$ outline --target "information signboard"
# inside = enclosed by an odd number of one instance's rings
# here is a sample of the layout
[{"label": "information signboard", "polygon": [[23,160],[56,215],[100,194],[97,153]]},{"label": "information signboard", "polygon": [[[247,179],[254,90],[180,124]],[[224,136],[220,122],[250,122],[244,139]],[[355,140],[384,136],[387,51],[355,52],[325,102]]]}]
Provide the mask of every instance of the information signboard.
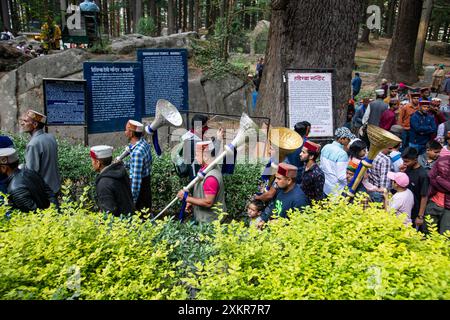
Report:
[{"label": "information signboard", "polygon": [[287,77],[288,113],[289,127],[293,128],[297,122],[303,121],[307,121],[311,123],[311,129],[309,137],[332,137],[334,133],[333,122],[333,85],[332,72],[314,72],[307,70],[288,70],[286,73]]},{"label": "information signboard", "polygon": [[123,131],[125,127],[126,122],[130,119],[141,121],[142,117],[142,79],[141,64],[137,62],[84,62],[84,77],[87,82],[88,92],[87,96],[88,106],[88,133],[101,133]]},{"label": "information signboard", "polygon": [[181,112],[186,112],[189,110],[188,103],[188,81],[187,58],[187,49],[139,49],[137,52],[137,60],[142,63],[143,77],[144,107],[143,117],[151,117],[155,115],[156,102],[160,99],[165,99],[169,101]]},{"label": "information signboard", "polygon": [[47,78],[43,79],[44,99],[44,112],[47,116],[47,125],[78,125],[82,126],[86,125],[86,80],[66,79],[53,79]]}]

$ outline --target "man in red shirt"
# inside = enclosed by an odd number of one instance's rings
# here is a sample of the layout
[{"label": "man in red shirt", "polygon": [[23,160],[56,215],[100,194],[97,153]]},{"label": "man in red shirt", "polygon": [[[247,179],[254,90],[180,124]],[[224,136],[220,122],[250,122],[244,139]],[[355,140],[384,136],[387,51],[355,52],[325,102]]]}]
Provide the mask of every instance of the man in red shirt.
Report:
[{"label": "man in red shirt", "polygon": [[380,119],[380,122],[379,127],[380,127],[388,131],[390,131],[391,127],[396,124],[396,111],[398,108],[399,103],[397,98],[390,98],[389,105],[389,109],[385,110],[382,115]]},{"label": "man in red shirt", "polygon": [[[214,205],[226,212],[225,199],[225,192],[222,174],[220,168],[215,167],[206,174],[202,173],[210,163],[214,160],[215,154],[214,145],[212,141],[203,141],[197,143],[195,147],[195,158],[201,166],[198,176],[203,176],[203,179],[194,186],[193,192],[192,196],[187,196],[185,200],[187,204],[186,209],[188,210],[192,207],[195,221],[204,223],[208,223],[217,219],[217,212],[213,210]],[[184,197],[184,190],[180,190],[177,196],[182,201]]]}]

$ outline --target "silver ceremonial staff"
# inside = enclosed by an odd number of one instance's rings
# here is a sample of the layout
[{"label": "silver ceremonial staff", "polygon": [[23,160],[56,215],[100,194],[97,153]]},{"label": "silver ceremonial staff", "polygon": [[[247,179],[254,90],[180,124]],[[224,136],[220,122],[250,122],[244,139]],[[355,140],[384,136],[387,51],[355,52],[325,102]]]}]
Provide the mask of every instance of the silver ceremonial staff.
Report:
[{"label": "silver ceremonial staff", "polygon": [[[199,171],[197,175],[187,186],[183,187],[183,191],[187,192],[198,182],[202,180],[210,170],[211,170],[225,158],[228,154],[232,155],[237,148],[242,145],[245,141],[245,137],[249,135],[253,130],[256,134],[259,129],[256,123],[245,113],[243,113],[240,120],[240,124],[238,132],[236,136],[231,143],[226,145],[224,150],[221,154],[216,157],[214,161],[209,164],[203,171]],[[156,219],[175,203],[179,199],[176,196],[168,205],[151,220],[152,222]]]}]

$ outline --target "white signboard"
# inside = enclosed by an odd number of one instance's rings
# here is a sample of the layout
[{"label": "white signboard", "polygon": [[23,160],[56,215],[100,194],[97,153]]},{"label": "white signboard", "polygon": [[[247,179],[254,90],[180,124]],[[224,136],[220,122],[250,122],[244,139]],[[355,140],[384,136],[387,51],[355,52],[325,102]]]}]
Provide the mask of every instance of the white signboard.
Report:
[{"label": "white signboard", "polygon": [[332,87],[332,73],[294,73],[288,73],[288,89],[289,127],[293,128],[297,122],[303,121],[307,121],[311,123],[311,131],[308,137],[331,137],[334,135],[333,128],[333,110]]}]

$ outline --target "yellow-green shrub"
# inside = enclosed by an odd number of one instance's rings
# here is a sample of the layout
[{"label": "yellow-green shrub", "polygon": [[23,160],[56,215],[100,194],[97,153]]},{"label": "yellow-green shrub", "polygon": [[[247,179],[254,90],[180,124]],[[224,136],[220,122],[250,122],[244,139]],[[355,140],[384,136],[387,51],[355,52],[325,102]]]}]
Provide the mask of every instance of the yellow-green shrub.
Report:
[{"label": "yellow-green shrub", "polygon": [[434,232],[426,240],[412,228],[403,226],[402,219],[373,206],[364,211],[359,203],[349,204],[341,197],[307,209],[304,213],[294,212],[290,220],[282,219],[271,222],[263,231],[244,227],[243,223],[233,222],[227,225],[215,224],[216,233],[214,239],[215,255],[211,256],[204,265],[198,265],[198,271],[191,275],[187,282],[199,290],[196,298],[201,299],[449,299],[450,259],[450,250],[447,238]]},{"label": "yellow-green shrub", "polygon": [[[155,241],[163,228],[163,222],[152,224],[148,222],[144,223],[137,217],[122,219],[97,213],[90,212],[81,205],[64,203],[60,214],[53,208],[28,214],[12,211],[10,218],[0,218],[0,299],[183,299],[187,298],[186,291],[176,276],[176,271],[181,262],[170,261],[168,257],[178,243],[168,244],[165,240]],[[0,216],[4,217],[7,209],[4,205],[0,209]]]}]

